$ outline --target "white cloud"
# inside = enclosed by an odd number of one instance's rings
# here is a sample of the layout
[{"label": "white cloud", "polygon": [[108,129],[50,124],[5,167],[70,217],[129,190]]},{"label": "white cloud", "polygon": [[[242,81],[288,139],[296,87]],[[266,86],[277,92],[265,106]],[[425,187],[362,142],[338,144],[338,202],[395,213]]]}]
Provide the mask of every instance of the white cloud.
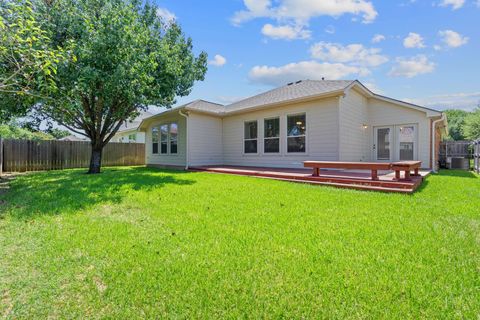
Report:
[{"label": "white cloud", "polygon": [[165,23],[171,23],[173,22],[178,19],[177,18],[176,15],[167,9],[165,8],[157,8],[157,16],[161,17]]},{"label": "white cloud", "polygon": [[301,39],[306,39],[310,38],[311,34],[310,30],[306,30],[301,26],[295,26],[285,25],[276,27],[271,24],[266,24],[262,29],[262,34],[271,38],[276,39],[284,39],[288,40]]},{"label": "white cloud", "polygon": [[468,111],[471,111],[477,107],[480,103],[480,92],[462,93],[456,93],[437,95],[429,96],[420,98],[408,99],[404,99],[405,101],[417,104],[442,110],[449,109],[460,109]]},{"label": "white cloud", "polygon": [[285,21],[294,22],[298,25],[306,25],[312,17],[327,16],[338,17],[346,14],[361,15],[364,23],[369,23],[376,19],[378,14],[371,2],[366,0],[324,0],[320,1],[302,0],[279,0],[274,2],[271,0],[243,0],[247,10],[237,11],[232,18],[232,24],[238,25],[246,21],[258,18],[270,18],[279,21]]},{"label": "white cloud", "polygon": [[352,65],[366,67],[375,67],[385,63],[389,60],[387,57],[380,54],[382,49],[376,48],[367,48],[360,44],[352,44],[345,46],[335,43],[320,42],[313,45],[310,50],[313,58],[325,61],[332,62],[348,63]]},{"label": "white cloud", "polygon": [[303,61],[296,63],[291,63],[280,67],[260,66],[256,66],[251,69],[249,76],[252,82],[275,86],[280,86],[290,82],[304,79],[319,80],[323,77],[328,79],[335,80],[358,75],[363,76],[368,75],[369,71],[364,68],[337,63],[320,63],[316,61]]},{"label": "white cloud", "polygon": [[469,37],[465,37],[458,33],[452,30],[444,30],[439,32],[440,37],[442,37],[442,41],[449,47],[456,48],[464,45],[469,42]]},{"label": "white cloud", "polygon": [[451,6],[453,10],[455,10],[459,9],[463,7],[465,3],[465,0],[442,0],[439,5],[445,7]]},{"label": "white cloud", "polygon": [[336,30],[334,26],[332,25],[330,25],[326,27],[324,31],[329,34],[335,34]]},{"label": "white cloud", "polygon": [[427,46],[425,46],[423,37],[419,34],[411,32],[410,32],[406,38],[404,39],[403,44],[405,48],[424,48]]},{"label": "white cloud", "polygon": [[419,55],[409,58],[396,58],[396,64],[389,73],[390,76],[397,77],[404,77],[411,78],[419,75],[433,72],[435,68],[435,64],[429,61],[425,55]]},{"label": "white cloud", "polygon": [[371,41],[373,42],[371,43],[378,43],[383,41],[387,39],[386,38],[384,35],[380,34],[378,34],[374,35],[374,36]]},{"label": "white cloud", "polygon": [[214,56],[214,59],[209,61],[209,64],[215,66],[219,67],[224,66],[227,62],[226,58],[218,54]]}]

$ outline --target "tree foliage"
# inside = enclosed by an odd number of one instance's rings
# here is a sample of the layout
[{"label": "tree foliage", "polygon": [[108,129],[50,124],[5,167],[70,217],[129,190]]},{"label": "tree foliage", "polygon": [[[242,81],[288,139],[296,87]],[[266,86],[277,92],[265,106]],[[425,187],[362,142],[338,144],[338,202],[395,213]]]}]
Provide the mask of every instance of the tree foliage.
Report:
[{"label": "tree foliage", "polygon": [[52,119],[76,133],[90,138],[92,146],[92,157],[89,173],[96,173],[100,171],[102,149],[118,130],[122,123],[137,116],[141,110],[146,110],[148,105],[171,107],[176,97],[188,95],[195,81],[203,80],[207,67],[207,55],[202,52],[197,56],[193,53],[192,40],[184,35],[178,24],[163,21],[157,14],[157,7],[135,0],[56,0],[39,6],[39,11],[44,17],[44,28],[52,40],[51,48],[72,48],[75,60],[70,60],[58,66],[54,79],[57,90],[50,95],[51,99],[42,101],[36,108],[38,113]]},{"label": "tree foliage", "polygon": [[66,44],[63,48],[54,47],[47,31],[42,28],[40,16],[32,2],[25,0],[0,0],[0,123],[10,120],[12,117],[24,115],[35,102],[37,98],[47,98],[50,92],[56,90],[56,84],[53,78],[57,69],[57,65],[67,59],[69,48]]},{"label": "tree foliage", "polygon": [[39,140],[51,140],[55,138],[52,135],[48,133],[40,131],[33,131],[23,127],[18,123],[14,121],[11,121],[7,124],[0,124],[0,137],[7,139],[16,139]]},{"label": "tree foliage", "polygon": [[448,121],[448,128],[449,134],[447,138],[450,140],[460,141],[458,140],[465,140],[465,137],[463,133],[463,127],[465,122],[465,118],[468,116],[469,112],[462,110],[455,109],[451,109],[445,111]]},{"label": "tree foliage", "polygon": [[463,126],[463,132],[466,138],[467,139],[471,140],[475,140],[480,139],[480,107],[477,107],[473,112],[469,113],[465,119],[465,122]]}]

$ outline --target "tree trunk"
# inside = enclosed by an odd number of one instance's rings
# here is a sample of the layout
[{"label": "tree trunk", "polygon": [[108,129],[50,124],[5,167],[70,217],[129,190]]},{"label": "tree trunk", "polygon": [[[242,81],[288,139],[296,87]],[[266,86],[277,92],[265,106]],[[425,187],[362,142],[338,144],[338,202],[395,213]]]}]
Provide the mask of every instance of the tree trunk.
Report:
[{"label": "tree trunk", "polygon": [[92,150],[90,164],[88,174],[96,174],[100,173],[102,157],[102,153],[103,149],[102,147],[92,146]]}]

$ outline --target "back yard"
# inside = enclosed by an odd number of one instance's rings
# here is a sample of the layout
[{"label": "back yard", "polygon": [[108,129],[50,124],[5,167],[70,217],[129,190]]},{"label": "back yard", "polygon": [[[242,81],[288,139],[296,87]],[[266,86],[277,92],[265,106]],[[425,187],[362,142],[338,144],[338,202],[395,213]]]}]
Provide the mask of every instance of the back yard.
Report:
[{"label": "back yard", "polygon": [[12,181],[10,190],[0,196],[0,318],[72,318],[76,317],[111,318],[167,317],[172,318],[428,318],[478,318],[480,314],[480,178],[472,173],[447,171],[429,177],[420,191],[411,196],[344,190],[244,177],[199,173],[188,173],[134,167],[107,169],[101,175],[87,176],[80,170],[40,173],[22,176]]}]

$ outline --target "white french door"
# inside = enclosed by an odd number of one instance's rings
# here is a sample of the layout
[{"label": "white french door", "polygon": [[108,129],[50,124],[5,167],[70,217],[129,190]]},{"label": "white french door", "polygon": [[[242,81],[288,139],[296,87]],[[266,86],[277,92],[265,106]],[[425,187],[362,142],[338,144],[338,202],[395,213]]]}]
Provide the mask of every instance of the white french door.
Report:
[{"label": "white french door", "polygon": [[396,126],[396,130],[397,150],[396,160],[403,161],[418,160],[417,151],[417,126],[413,124]]},{"label": "white french door", "polygon": [[393,131],[393,126],[387,126],[383,127],[374,127],[374,143],[373,147],[374,153],[374,157],[375,161],[383,161],[388,162],[392,161]]},{"label": "white french door", "polygon": [[380,162],[418,160],[418,126],[415,124],[408,124],[404,125],[398,125],[374,127],[374,137],[373,144],[374,160]]}]

